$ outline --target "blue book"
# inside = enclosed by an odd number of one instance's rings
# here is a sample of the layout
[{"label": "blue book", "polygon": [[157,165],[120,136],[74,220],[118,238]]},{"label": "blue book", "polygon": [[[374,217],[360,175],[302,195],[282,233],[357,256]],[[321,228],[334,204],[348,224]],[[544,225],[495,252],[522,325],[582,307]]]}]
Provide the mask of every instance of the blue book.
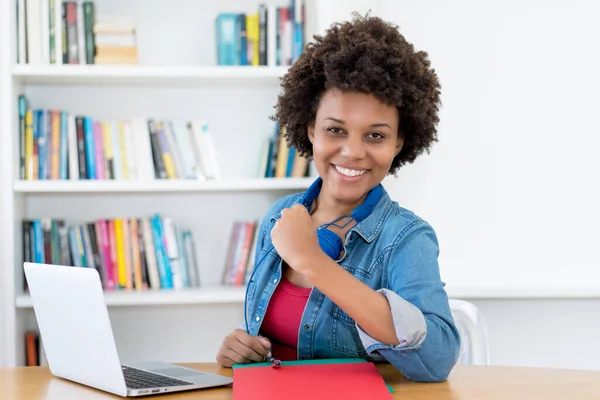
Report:
[{"label": "blue book", "polygon": [[239,61],[240,65],[248,65],[247,35],[246,16],[245,14],[238,14],[239,22],[239,32],[240,30],[239,39]]},{"label": "blue book", "polygon": [[91,117],[84,117],[83,122],[84,139],[85,147],[85,155],[88,179],[96,179],[95,151],[94,138],[93,125],[93,121]]},{"label": "blue book", "polygon": [[217,62],[219,66],[234,65],[240,65],[240,39],[241,31],[239,13],[220,13],[217,17],[216,22],[217,56]]},{"label": "blue book", "polygon": [[165,246],[165,240],[164,225],[161,217],[157,215],[156,219],[158,230],[158,234],[161,239],[161,243],[162,255],[164,261],[165,267],[166,277],[166,281],[169,288],[174,288],[171,266],[170,259],[167,250]]},{"label": "blue book", "polygon": [[292,35],[291,35],[292,62],[295,62],[299,57],[302,51],[303,41],[303,15],[302,17],[303,0],[291,0],[290,9],[290,18],[292,22]]},{"label": "blue book", "polygon": [[273,155],[275,140],[272,136],[270,139],[269,137],[269,144],[267,160],[264,178],[269,178],[273,177],[273,172],[272,174],[273,168],[272,169],[273,159]]},{"label": "blue book", "polygon": [[288,153],[288,157],[286,169],[286,174],[285,176],[289,178],[290,176],[291,178],[292,174],[294,163],[296,151],[295,147],[291,146],[290,145]]},{"label": "blue book", "polygon": [[163,244],[163,237],[161,224],[159,215],[154,215],[151,219],[151,227],[156,255],[157,264],[161,287],[163,289],[168,289],[173,288],[173,284],[170,266],[167,254]]},{"label": "blue book", "polygon": [[35,250],[34,255],[34,259],[36,263],[45,263],[44,242],[42,224],[40,219],[34,219],[33,221],[34,243],[35,243],[34,248]]},{"label": "blue book", "polygon": [[46,117],[45,111],[41,109],[36,109],[34,112],[34,143],[37,143],[38,147],[38,179],[43,180],[47,179],[47,165],[48,141]]}]

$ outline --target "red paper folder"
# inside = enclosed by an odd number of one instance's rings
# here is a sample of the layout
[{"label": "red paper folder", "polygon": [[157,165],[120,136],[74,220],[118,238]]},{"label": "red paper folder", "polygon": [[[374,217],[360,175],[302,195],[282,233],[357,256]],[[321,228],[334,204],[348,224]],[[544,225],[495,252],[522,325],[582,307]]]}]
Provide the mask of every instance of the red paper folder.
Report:
[{"label": "red paper folder", "polygon": [[370,362],[338,363],[316,364],[283,365],[279,368],[274,368],[269,365],[262,365],[234,368],[233,379],[233,400],[287,400],[306,399],[315,400],[324,399],[331,400],[370,399],[368,400],[392,399],[392,395],[374,364]]}]

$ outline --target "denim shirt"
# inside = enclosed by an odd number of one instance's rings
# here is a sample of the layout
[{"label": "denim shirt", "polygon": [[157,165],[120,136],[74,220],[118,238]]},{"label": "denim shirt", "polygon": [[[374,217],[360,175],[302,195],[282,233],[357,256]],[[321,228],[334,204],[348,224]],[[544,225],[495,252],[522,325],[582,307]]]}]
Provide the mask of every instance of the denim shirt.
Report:
[{"label": "denim shirt", "polygon": [[[316,287],[312,289],[301,320],[298,335],[297,355],[299,360],[333,358],[362,358],[375,362],[386,361],[394,366],[406,377],[414,381],[436,382],[445,380],[458,359],[460,347],[460,337],[451,313],[447,295],[439,275],[437,238],[431,226],[412,212],[399,206],[382,187],[381,198],[369,216],[348,231],[341,256],[336,261],[338,265],[386,297],[389,303],[399,345],[394,346],[381,343],[364,332],[347,313],[322,294]],[[247,285],[245,305],[246,320],[242,327],[251,335],[258,335],[271,297],[282,277],[282,260],[272,245],[270,233],[282,210],[299,202],[303,192],[282,197],[273,204],[263,219],[259,228],[253,274]]]}]

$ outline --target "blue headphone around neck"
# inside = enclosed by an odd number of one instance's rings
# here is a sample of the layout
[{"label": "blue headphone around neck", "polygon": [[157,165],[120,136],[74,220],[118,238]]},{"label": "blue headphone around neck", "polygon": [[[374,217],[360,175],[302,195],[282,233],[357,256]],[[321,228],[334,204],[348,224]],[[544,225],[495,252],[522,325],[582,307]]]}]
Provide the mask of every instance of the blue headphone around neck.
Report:
[{"label": "blue headphone around neck", "polygon": [[[336,233],[328,229],[329,226],[335,226],[339,228],[343,228],[353,220],[355,220],[357,224],[364,220],[373,210],[381,196],[381,186],[379,184],[369,191],[363,202],[353,210],[350,216],[343,216],[329,223],[321,225],[317,230],[317,235],[321,249],[331,258],[335,261],[339,256],[343,247],[343,241]],[[310,186],[300,200],[310,213],[312,204],[319,194],[322,186],[322,178],[318,177]],[[343,225],[338,225],[337,222],[348,217],[348,221]]]},{"label": "blue headphone around neck", "polygon": [[[321,225],[317,230],[317,234],[320,247],[331,259],[336,260],[339,256],[343,248],[343,241],[336,233],[326,228],[333,225],[342,228],[353,220],[358,224],[371,214],[381,197],[381,185],[379,184],[369,191],[363,202],[352,211],[350,216],[343,216],[329,223]],[[310,186],[299,200],[307,209],[310,212],[312,204],[319,194],[323,183],[322,178],[318,177]],[[252,280],[257,268],[267,255],[274,250],[273,244],[254,267],[248,282]],[[249,333],[247,318],[247,291],[248,287],[246,287],[244,303],[244,316],[246,328],[246,333]],[[335,223],[344,218],[349,218],[348,222],[341,226]]]}]

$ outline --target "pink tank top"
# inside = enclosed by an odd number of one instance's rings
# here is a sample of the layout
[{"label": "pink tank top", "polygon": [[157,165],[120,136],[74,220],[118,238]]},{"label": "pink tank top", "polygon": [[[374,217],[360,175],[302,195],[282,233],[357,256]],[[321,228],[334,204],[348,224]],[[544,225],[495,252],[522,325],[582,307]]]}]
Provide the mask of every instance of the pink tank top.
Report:
[{"label": "pink tank top", "polygon": [[268,308],[261,326],[261,334],[269,339],[272,345],[272,356],[282,361],[297,360],[297,347],[299,327],[304,310],[309,296],[311,292],[311,288],[302,288],[293,284],[283,275],[280,283],[274,292],[269,302]]}]

